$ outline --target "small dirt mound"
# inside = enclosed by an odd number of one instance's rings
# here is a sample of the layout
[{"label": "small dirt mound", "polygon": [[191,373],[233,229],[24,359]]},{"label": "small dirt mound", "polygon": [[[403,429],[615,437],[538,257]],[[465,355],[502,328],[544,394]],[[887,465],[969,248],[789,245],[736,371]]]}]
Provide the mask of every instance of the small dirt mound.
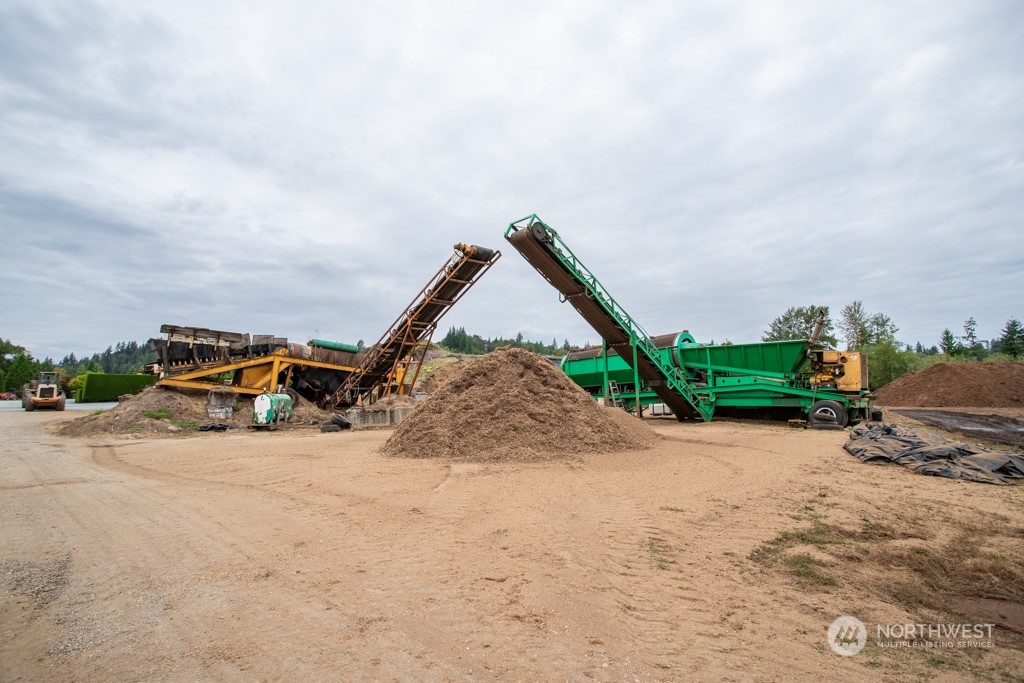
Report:
[{"label": "small dirt mound", "polygon": [[[229,419],[209,418],[207,411],[207,391],[175,390],[152,386],[127,399],[111,409],[72,420],[61,425],[57,430],[60,435],[76,437],[109,434],[128,436],[171,436],[193,433],[202,424],[219,423],[241,428],[252,423],[253,398],[242,396],[237,398],[233,417]],[[317,424],[327,419],[330,414],[305,400],[300,400],[299,405],[295,408],[291,424]]]},{"label": "small dirt mound", "polygon": [[399,426],[383,448],[386,455],[419,458],[445,458],[480,461],[523,461],[557,459],[585,454],[649,448],[659,438],[649,426],[617,409],[604,409],[543,357],[519,349],[506,347],[458,366],[459,372],[449,379],[417,407],[416,411]]},{"label": "small dirt mound", "polygon": [[880,405],[910,407],[968,407],[1005,408],[1024,407],[1024,364],[1018,363],[965,362],[961,363],[940,363],[921,371],[904,375],[874,392],[876,403]]},{"label": "small dirt mound", "polygon": [[363,409],[369,412],[383,412],[395,407],[404,406],[415,406],[418,402],[413,396],[392,394],[378,400],[371,404],[364,405]]}]

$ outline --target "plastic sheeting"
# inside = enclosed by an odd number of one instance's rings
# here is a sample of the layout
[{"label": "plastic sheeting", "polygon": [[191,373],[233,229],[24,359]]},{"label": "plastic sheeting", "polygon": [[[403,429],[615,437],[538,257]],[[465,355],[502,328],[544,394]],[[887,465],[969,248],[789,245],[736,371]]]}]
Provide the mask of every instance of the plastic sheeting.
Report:
[{"label": "plastic sheeting", "polygon": [[862,462],[881,461],[891,461],[921,473],[990,484],[1010,484],[1024,477],[1024,455],[1018,452],[1006,451],[995,451],[964,443],[954,442],[931,432],[919,431],[894,424],[872,424],[855,427],[851,431],[850,438],[843,447]]}]

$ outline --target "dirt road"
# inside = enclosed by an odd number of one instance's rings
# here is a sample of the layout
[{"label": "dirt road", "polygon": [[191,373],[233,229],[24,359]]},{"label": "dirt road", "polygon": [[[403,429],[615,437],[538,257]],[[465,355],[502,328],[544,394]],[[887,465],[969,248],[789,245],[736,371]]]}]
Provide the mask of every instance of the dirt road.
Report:
[{"label": "dirt road", "polygon": [[[882,561],[899,549],[925,547],[937,558],[963,535],[966,522],[989,524],[977,545],[1024,568],[1024,488],[985,486],[917,475],[901,468],[861,464],[841,449],[845,433],[794,430],[766,424],[655,422],[663,441],[653,450],[538,464],[471,464],[386,458],[377,453],[389,431],[324,434],[313,431],[211,434],[187,439],[75,440],[53,436],[46,425],[75,415],[3,412],[0,416],[0,679],[5,681],[280,680],[322,681],[791,680],[1021,679],[1020,601],[961,595],[957,614],[934,606],[907,606],[889,591],[894,570]],[[997,622],[993,647],[970,651],[893,651],[874,643],[874,624],[947,622],[968,618]],[[839,657],[828,648],[825,630],[844,613],[859,617],[870,629],[868,647],[855,657]],[[857,534],[842,548],[803,532],[843,525]]]}]

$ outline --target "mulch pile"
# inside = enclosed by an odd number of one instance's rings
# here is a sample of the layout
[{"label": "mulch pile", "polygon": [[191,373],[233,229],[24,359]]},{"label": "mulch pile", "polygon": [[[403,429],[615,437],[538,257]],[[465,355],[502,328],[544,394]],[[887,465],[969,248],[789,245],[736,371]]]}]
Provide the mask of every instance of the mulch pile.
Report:
[{"label": "mulch pile", "polygon": [[1015,363],[964,362],[960,363],[940,363],[921,371],[904,375],[874,392],[876,404],[886,406],[921,407],[976,407],[1005,408],[1024,407],[1024,364]]},{"label": "mulch pile", "polygon": [[421,372],[421,380],[417,382],[414,390],[418,392],[432,393],[445,383],[452,377],[458,374],[463,366],[464,361],[456,357],[450,357],[442,360],[442,364],[432,370],[429,374]]},{"label": "mulch pile", "polygon": [[[238,395],[232,419],[209,418],[207,411],[208,396],[206,391],[178,390],[152,386],[118,404],[114,408],[72,420],[62,424],[56,431],[61,435],[77,437],[107,434],[130,436],[170,436],[196,433],[196,426],[211,423],[227,424],[235,428],[245,428],[252,423],[253,398],[242,395]],[[329,418],[329,414],[303,398],[295,408],[290,424],[318,424]],[[169,417],[156,417],[145,415],[157,411],[169,411]]]},{"label": "mulch pile", "polygon": [[417,458],[446,458],[477,461],[531,461],[572,457],[584,454],[643,449],[654,445],[659,436],[648,426],[618,409],[602,408],[549,361],[540,356],[517,348],[505,347],[473,360],[457,364],[458,373],[448,378],[397,429],[383,447],[383,453],[393,456]]}]

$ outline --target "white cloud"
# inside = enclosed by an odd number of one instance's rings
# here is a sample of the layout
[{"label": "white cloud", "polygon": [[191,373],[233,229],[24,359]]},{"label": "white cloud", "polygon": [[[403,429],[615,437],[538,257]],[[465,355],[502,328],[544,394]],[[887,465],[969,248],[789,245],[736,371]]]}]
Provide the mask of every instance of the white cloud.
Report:
[{"label": "white cloud", "polygon": [[[78,333],[72,349],[30,320],[43,295],[20,268],[0,275],[5,308],[26,321],[8,333],[40,355],[91,352],[116,341],[154,336],[161,321],[236,329],[300,336],[315,328],[346,339],[376,337],[459,240],[500,248],[506,223],[535,211],[552,224],[652,333],[689,327],[698,337],[752,341],[788,306],[819,302],[838,308],[856,298],[893,316],[906,341],[927,340],[974,314],[982,337],[993,336],[1014,311],[1024,254],[1015,237],[1022,210],[1020,31],[1023,13],[1012,3],[672,3],[305,3],[299,8],[254,3],[110,2],[8,3],[0,12],[0,142],[5,152],[0,181],[5,250],[17,261],[49,254],[109,295],[82,298],[63,313]],[[597,339],[509,247],[503,260],[445,321],[488,335]],[[276,298],[256,311],[228,307],[209,288],[249,291],[271,275],[283,283]]]}]

